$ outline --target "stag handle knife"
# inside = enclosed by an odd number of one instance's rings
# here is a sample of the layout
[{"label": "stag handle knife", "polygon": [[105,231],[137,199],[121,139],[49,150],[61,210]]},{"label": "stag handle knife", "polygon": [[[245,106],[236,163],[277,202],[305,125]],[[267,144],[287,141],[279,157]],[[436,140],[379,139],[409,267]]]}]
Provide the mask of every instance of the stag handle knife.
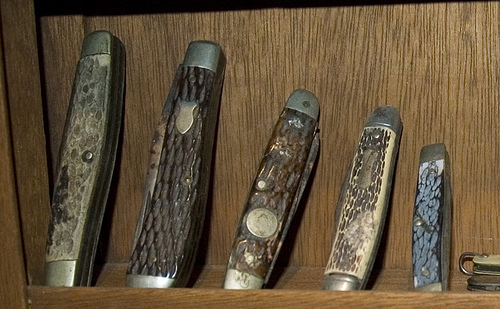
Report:
[{"label": "stag handle knife", "polygon": [[325,270],[323,289],[332,290],[357,290],[364,289],[376,256],[385,221],[392,184],[392,180],[402,127],[401,121],[397,109],[391,106],[382,106],[375,109],[369,118],[361,134],[351,168],[346,177],[338,201],[335,218],[336,229],[331,254]]},{"label": "stag handle knife", "polygon": [[296,90],[290,96],[281,115],[277,122],[258,169],[241,216],[239,222],[226,271],[223,287],[227,289],[260,289],[268,280],[291,221],[296,210],[317,156],[319,145],[319,138],[317,132],[317,122],[319,110],[319,102],[311,92],[304,90]]},{"label": "stag handle knife", "polygon": [[126,277],[126,285],[134,287],[166,288],[185,286],[191,273],[202,231],[210,178],[212,156],[225,62],[225,58],[219,45],[209,41],[197,41],[189,43],[183,63],[178,68],[151,145],[151,153],[142,205],[132,246],[132,250]]},{"label": "stag handle knife", "polygon": [[125,72],[125,54],[123,44],[109,32],[99,31],[90,34],[84,39],[75,77],[61,145],[56,179],[51,208],[51,219],[47,238],[45,272],[45,285],[54,286],[87,286],[91,283],[93,263],[114,166],[121,125]]},{"label": "stag handle knife", "polygon": [[450,242],[451,208],[451,188],[449,178],[449,158],[444,144],[440,143],[426,146],[421,149],[419,168],[413,219],[413,244],[412,248],[414,288],[425,291],[444,291],[448,289]]}]

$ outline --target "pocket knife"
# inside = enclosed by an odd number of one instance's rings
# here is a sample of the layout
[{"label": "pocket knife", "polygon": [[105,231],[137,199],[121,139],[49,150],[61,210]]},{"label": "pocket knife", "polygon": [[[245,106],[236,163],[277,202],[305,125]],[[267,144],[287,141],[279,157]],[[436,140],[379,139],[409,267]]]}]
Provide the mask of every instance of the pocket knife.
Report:
[{"label": "pocket knife", "polygon": [[116,156],[122,115],[125,74],[125,52],[122,43],[110,33],[103,31],[98,31],[90,34],[84,39],[75,77],[61,145],[56,179],[51,208],[51,219],[48,232],[44,281],[48,286],[87,286],[91,284],[93,264]]},{"label": "pocket knife", "polygon": [[351,167],[345,179],[339,198],[335,214],[336,229],[331,254],[325,270],[323,289],[330,290],[357,290],[364,289],[376,257],[385,222],[392,185],[392,181],[402,128],[402,123],[397,109],[391,106],[381,106],[374,110],[362,131]]},{"label": "pocket knife", "polygon": [[[459,268],[462,273],[471,276],[467,281],[468,283],[467,289],[471,291],[500,291],[500,255],[484,254],[480,254],[472,252],[465,252],[460,256],[459,263]],[[467,262],[472,262],[473,264],[472,271],[466,269],[465,264]]]},{"label": "pocket knife", "polygon": [[304,90],[295,90],[290,96],[275,126],[270,140],[266,148],[253,182],[238,225],[229,260],[223,285],[224,289],[261,289],[268,280],[287,232],[316,159],[319,147],[319,137],[317,133],[317,122],[319,111],[319,104],[317,99],[311,92]]},{"label": "pocket knife", "polygon": [[211,172],[212,157],[225,63],[225,58],[219,45],[209,41],[194,41],[189,44],[183,61],[177,71],[152,142],[142,206],[136,229],[126,276],[126,285],[133,287],[167,288],[185,286],[191,274],[202,230]]},{"label": "pocket knife", "polygon": [[413,249],[412,247],[414,288],[425,291],[444,291],[448,289],[450,245],[451,207],[451,188],[449,178],[449,159],[444,144],[440,143],[426,146],[421,149],[416,195],[414,207],[413,226],[412,232],[413,236]]},{"label": "pocket knife", "polygon": [[[480,254],[472,252],[465,252],[460,256],[459,263],[459,267],[462,273],[472,276],[473,275],[491,275],[500,276],[500,255],[486,254]],[[473,267],[472,271],[467,270],[465,266],[465,262],[473,262]]]},{"label": "pocket knife", "polygon": [[496,292],[500,291],[500,276],[496,275],[475,275],[470,277],[467,281],[468,285],[467,284],[467,289],[470,291],[489,291]]}]

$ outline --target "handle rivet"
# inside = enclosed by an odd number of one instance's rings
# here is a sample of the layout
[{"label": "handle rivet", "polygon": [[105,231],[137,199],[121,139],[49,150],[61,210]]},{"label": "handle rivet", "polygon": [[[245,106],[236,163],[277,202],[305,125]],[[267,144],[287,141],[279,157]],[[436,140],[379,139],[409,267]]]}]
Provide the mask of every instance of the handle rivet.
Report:
[{"label": "handle rivet", "polygon": [[252,265],[255,261],[256,259],[255,255],[251,254],[253,253],[247,252],[245,253],[244,254],[245,260],[248,265]]},{"label": "handle rivet", "polygon": [[427,276],[431,275],[430,274],[429,270],[425,267],[423,267],[422,270],[422,275],[427,277]]},{"label": "handle rivet", "polygon": [[416,219],[414,222],[414,225],[417,226],[422,226],[424,222],[423,221],[423,220],[419,218],[420,219]]},{"label": "handle rivet", "polygon": [[311,105],[309,101],[303,101],[302,104],[305,108],[309,108],[310,106]]},{"label": "handle rivet", "polygon": [[195,83],[196,79],[196,77],[195,76],[191,76],[189,79],[190,84],[191,83]]},{"label": "handle rivet", "polygon": [[188,185],[192,183],[192,177],[188,176],[187,176],[183,179],[184,183],[184,184]]},{"label": "handle rivet", "polygon": [[257,182],[257,189],[262,190],[266,189],[267,185],[267,183],[263,180],[261,180]]},{"label": "handle rivet", "polygon": [[87,150],[88,151],[85,151],[82,155],[82,160],[87,163],[89,163],[93,161],[94,155],[92,152]]}]

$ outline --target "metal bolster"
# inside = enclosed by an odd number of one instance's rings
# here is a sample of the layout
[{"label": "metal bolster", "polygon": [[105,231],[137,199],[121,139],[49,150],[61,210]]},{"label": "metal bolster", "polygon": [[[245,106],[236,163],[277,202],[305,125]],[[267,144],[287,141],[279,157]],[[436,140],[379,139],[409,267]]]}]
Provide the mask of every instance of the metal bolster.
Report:
[{"label": "metal bolster", "polygon": [[346,291],[355,290],[359,290],[361,287],[361,280],[360,280],[354,276],[345,274],[339,274],[333,273],[335,274],[325,274],[324,280],[322,288],[325,290]]},{"label": "metal bolster", "polygon": [[172,278],[156,276],[138,275],[130,274],[126,274],[126,286],[131,287],[155,288],[169,288],[174,286],[176,280]]},{"label": "metal bolster", "polygon": [[443,283],[441,282],[436,282],[430,284],[418,287],[416,287],[416,290],[421,291],[426,291],[430,292],[437,291],[444,291]]},{"label": "metal bolster", "polygon": [[306,90],[300,89],[296,89],[298,90],[293,91],[289,97],[285,106],[285,108],[296,110],[305,114],[316,120],[318,119],[319,111],[319,104],[318,100],[314,94]]},{"label": "metal bolster", "polygon": [[46,262],[44,269],[44,276],[45,280],[44,285],[49,286],[60,286],[71,287],[77,285],[76,278],[76,268],[77,260],[61,260],[63,261]]},{"label": "metal bolster", "polygon": [[87,56],[98,54],[112,54],[113,50],[113,43],[115,39],[113,35],[106,31],[94,31],[85,37],[83,41],[81,53],[79,58],[83,58]]},{"label": "metal bolster", "polygon": [[225,289],[261,289],[264,283],[264,280],[256,276],[243,272],[233,269],[227,269],[223,287]]},{"label": "metal bolster", "polygon": [[216,43],[208,41],[192,41],[189,45],[186,51],[184,60],[182,66],[187,67],[193,66],[202,68],[207,69],[213,72],[217,72],[219,67],[219,63],[224,60],[224,56],[222,53],[221,47]]},{"label": "metal bolster", "polygon": [[[439,160],[446,160],[446,152],[445,145],[442,143],[436,143],[438,144],[427,145],[423,147],[422,147],[420,155],[420,161],[419,163],[420,165],[426,162],[434,161]],[[447,168],[446,164],[449,162],[445,162],[445,167],[443,168],[447,169]]]},{"label": "metal bolster", "polygon": [[372,113],[366,123],[365,127],[380,126],[388,127],[393,130],[398,136],[402,130],[402,123],[399,114],[398,110],[392,106],[387,105],[385,106],[381,106],[376,108]]}]

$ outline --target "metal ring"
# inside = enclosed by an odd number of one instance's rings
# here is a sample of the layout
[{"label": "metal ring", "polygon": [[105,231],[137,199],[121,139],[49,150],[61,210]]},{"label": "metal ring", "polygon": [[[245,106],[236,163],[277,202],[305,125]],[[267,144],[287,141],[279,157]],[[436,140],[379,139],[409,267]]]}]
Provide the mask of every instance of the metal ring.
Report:
[{"label": "metal ring", "polygon": [[471,276],[475,274],[464,267],[464,263],[468,261],[473,261],[473,258],[478,255],[477,253],[473,252],[466,252],[462,253],[459,259],[459,268],[460,270],[463,274]]}]

